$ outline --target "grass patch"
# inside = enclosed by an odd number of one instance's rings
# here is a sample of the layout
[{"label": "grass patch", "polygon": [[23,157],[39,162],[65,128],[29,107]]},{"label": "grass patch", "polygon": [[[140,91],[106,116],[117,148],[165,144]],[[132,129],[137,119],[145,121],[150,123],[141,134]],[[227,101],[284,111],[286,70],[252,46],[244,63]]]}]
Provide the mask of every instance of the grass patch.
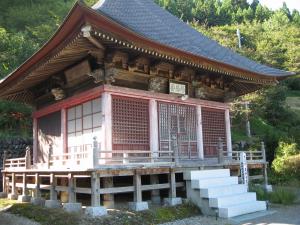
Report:
[{"label": "grass patch", "polygon": [[43,207],[35,206],[29,204],[25,204],[15,203],[7,212],[25,217],[40,223],[43,225],[64,225],[68,224],[73,225],[99,225],[103,224],[108,225],[151,225],[163,223],[176,220],[194,216],[199,215],[200,213],[199,209],[195,206],[191,204],[185,204],[174,207],[159,207],[144,211],[140,212],[134,212],[123,210],[110,210],[108,215],[100,218],[93,219],[86,216],[82,214],[74,214],[68,213],[61,209],[48,209]]},{"label": "grass patch", "polygon": [[74,214],[68,213],[61,209],[48,209],[43,207],[35,206],[30,204],[26,204],[16,203],[7,211],[13,214],[19,215],[35,221],[40,223],[43,225],[67,225],[65,224],[79,225],[80,215],[78,214]]},{"label": "grass patch", "polygon": [[0,209],[2,209],[10,205],[16,204],[17,201],[5,199],[0,199]]},{"label": "grass patch", "polygon": [[287,205],[289,205],[294,204],[297,198],[296,194],[290,190],[285,189],[287,188],[281,187],[277,188],[272,192],[268,193],[260,186],[250,185],[249,190],[252,192],[256,192],[258,201],[259,200],[267,200],[271,202],[272,203]]}]

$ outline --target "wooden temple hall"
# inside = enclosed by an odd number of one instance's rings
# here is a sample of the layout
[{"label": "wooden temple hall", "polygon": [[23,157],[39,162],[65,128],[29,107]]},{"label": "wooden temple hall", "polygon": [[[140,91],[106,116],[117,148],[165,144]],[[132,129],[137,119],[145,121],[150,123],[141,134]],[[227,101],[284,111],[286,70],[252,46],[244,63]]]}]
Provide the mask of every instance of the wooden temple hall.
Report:
[{"label": "wooden temple hall", "polygon": [[[239,153],[232,150],[229,103],[234,98],[259,89],[265,85],[272,85],[292,74],[260,64],[221,46],[190,27],[157,5],[151,0],[101,0],[91,8],[78,2],[74,6],[58,30],[44,46],[0,83],[0,98],[30,104],[33,108],[33,149],[28,149],[24,158],[4,159],[3,178],[3,188],[10,198],[17,198],[37,204],[44,204],[43,196],[50,191],[50,196],[45,203],[47,207],[59,207],[64,201],[64,208],[71,211],[81,209],[81,205],[87,205],[86,212],[95,215],[105,214],[105,207],[114,207],[114,203],[129,202],[130,209],[139,210],[147,209],[149,200],[155,203],[180,204],[182,197],[187,197],[186,172],[200,170],[229,168],[233,171],[239,168]],[[266,164],[263,146],[258,152],[246,152],[250,168],[263,168]]]}]

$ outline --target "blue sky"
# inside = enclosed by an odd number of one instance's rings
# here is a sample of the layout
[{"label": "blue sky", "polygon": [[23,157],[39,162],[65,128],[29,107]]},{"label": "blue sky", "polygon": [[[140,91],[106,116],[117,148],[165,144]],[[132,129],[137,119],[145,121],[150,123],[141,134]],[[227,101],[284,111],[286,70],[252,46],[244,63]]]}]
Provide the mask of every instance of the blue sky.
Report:
[{"label": "blue sky", "polygon": [[[283,2],[286,2],[287,5],[291,11],[294,9],[298,9],[296,10],[300,11],[300,0],[260,0],[260,2],[261,4],[266,6],[275,10],[282,7]],[[248,0],[248,2],[252,2],[252,0]]]}]

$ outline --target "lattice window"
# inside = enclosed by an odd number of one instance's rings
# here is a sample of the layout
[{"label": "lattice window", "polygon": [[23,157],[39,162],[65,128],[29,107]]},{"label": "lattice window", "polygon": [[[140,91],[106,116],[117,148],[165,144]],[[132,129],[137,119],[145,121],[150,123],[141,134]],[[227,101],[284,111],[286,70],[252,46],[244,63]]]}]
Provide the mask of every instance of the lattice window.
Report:
[{"label": "lattice window", "polygon": [[117,96],[113,96],[112,101],[112,130],[113,150],[125,150],[123,151],[140,150],[142,151],[146,150],[150,150],[149,141],[149,102],[146,100],[137,99],[133,98],[128,98]]},{"label": "lattice window", "polygon": [[224,150],[226,150],[226,137],[225,116],[225,112],[224,110],[220,110],[202,107],[202,120],[203,136],[204,154],[206,157],[213,156],[217,156],[217,149],[218,139],[221,138],[224,144]]},{"label": "lattice window", "polygon": [[168,103],[162,102],[158,102],[159,120],[159,133],[160,151],[175,151],[172,148],[172,141],[171,136],[175,134],[178,148],[179,156],[181,158],[198,158],[197,149],[197,141],[196,128],[197,124],[196,113],[196,107],[187,105],[175,104]]},{"label": "lattice window", "polygon": [[69,150],[76,147],[83,148],[91,148],[93,141],[94,136],[98,137],[98,141],[100,136],[102,119],[101,112],[101,104],[102,106],[101,98],[97,98],[95,99],[73,107],[67,110],[67,124],[68,144]]}]

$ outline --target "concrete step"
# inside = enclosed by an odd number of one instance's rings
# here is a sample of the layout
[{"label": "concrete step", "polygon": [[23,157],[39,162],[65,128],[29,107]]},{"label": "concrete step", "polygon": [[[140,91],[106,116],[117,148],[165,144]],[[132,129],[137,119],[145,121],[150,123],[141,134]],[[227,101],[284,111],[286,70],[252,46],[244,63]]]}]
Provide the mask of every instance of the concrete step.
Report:
[{"label": "concrete step", "polygon": [[218,169],[214,170],[203,170],[189,171],[184,173],[184,180],[197,180],[210,178],[219,177],[229,177],[230,175],[230,170],[228,169]]},{"label": "concrete step", "polygon": [[219,208],[219,217],[224,218],[228,218],[241,215],[255,212],[260,211],[266,210],[266,202],[264,201],[250,201],[252,202],[248,202],[241,204],[234,205],[227,207]]},{"label": "concrete step", "polygon": [[232,185],[213,187],[200,189],[200,197],[205,198],[217,198],[215,197],[230,195],[235,194],[246,193],[247,191],[247,186],[242,184],[234,184],[236,185]]},{"label": "concrete step", "polygon": [[245,192],[247,193],[235,194],[227,196],[223,196],[215,198],[210,198],[209,201],[209,206],[217,208],[228,207],[232,205],[243,204],[243,203],[256,201],[256,193],[255,193]]},{"label": "concrete step", "polygon": [[220,186],[233,185],[238,184],[238,177],[216,177],[214,178],[205,179],[197,180],[192,180],[191,183],[191,187],[195,189],[198,189],[207,188]]}]

